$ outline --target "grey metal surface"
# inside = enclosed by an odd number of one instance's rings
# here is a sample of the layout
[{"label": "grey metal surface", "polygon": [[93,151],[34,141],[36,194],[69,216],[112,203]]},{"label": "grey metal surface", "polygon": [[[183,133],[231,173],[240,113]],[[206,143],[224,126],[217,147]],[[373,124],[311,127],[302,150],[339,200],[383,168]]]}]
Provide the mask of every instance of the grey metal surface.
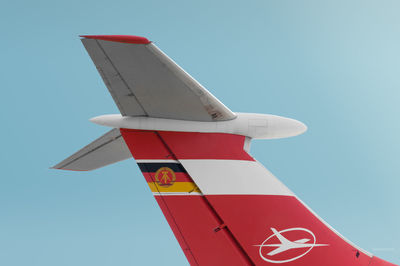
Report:
[{"label": "grey metal surface", "polygon": [[131,44],[91,39],[82,39],[83,44],[91,57],[120,111],[123,116],[146,116],[160,118],[200,121],[221,121],[234,119],[236,115],[219,101],[200,84],[188,74],[153,44]]},{"label": "grey metal surface", "polygon": [[108,132],[102,136],[80,150],[61,162],[51,168],[58,169],[84,171],[92,170],[114,163],[127,159],[132,157],[132,156],[121,135],[119,129],[113,129]]}]

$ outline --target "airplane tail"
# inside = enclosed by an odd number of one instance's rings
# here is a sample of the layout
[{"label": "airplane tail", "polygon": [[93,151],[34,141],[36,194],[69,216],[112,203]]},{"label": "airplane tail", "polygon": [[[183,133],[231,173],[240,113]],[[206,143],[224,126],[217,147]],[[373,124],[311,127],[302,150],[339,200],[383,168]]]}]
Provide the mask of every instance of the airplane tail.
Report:
[{"label": "airplane tail", "polygon": [[304,124],[296,120],[279,116],[262,114],[234,113],[145,37],[120,35],[84,35],[82,41],[118,108],[121,115],[108,115],[92,118],[91,122],[115,128],[54,167],[59,169],[78,170],[91,170],[129,158],[134,157],[186,256],[191,265],[269,265],[285,263],[300,266],[358,266],[389,266],[393,264],[383,261],[360,249],[345,239],[301,202],[292,192],[248,153],[251,139],[270,139],[294,136],[304,133],[307,128]]},{"label": "airplane tail", "polygon": [[[245,136],[221,133],[208,133],[152,131],[121,129],[121,134],[133,156],[136,160],[148,184],[191,265],[268,265],[293,262],[300,266],[318,265],[333,266],[361,265],[365,266],[394,265],[377,258],[357,247],[345,239],[311,211],[285,186],[244,150]],[[283,252],[272,252],[284,244]],[[283,243],[280,238],[286,239]]]}]

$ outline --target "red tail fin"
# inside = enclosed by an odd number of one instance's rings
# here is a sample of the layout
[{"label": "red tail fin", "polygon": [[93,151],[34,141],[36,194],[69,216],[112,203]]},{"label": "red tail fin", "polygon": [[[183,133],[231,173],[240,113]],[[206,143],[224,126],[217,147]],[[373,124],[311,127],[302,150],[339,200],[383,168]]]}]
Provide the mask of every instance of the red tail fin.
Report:
[{"label": "red tail fin", "polygon": [[308,266],[313,265],[335,266],[366,265],[393,265],[374,257],[358,248],[343,238],[311,211],[288,189],[268,171],[243,150],[245,140],[243,136],[219,133],[199,133],[126,130],[122,128],[121,133],[132,154],[137,161],[154,195],[191,265],[267,265],[296,262],[290,265]]}]

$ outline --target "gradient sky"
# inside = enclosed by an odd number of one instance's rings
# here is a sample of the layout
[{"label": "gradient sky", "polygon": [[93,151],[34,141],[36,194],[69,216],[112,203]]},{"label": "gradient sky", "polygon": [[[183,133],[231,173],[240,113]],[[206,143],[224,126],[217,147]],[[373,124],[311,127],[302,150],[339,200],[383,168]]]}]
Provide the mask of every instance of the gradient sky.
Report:
[{"label": "gradient sky", "polygon": [[0,231],[0,265],[14,266],[117,265],[188,265],[186,260],[134,161],[129,160],[91,172],[70,172],[47,169],[109,130],[87,121],[93,116],[119,112],[79,39],[78,34],[130,34],[148,37],[233,111],[267,113],[291,117],[306,123],[309,129],[304,135],[287,139],[252,142],[251,153],[334,228],[361,247],[385,259],[400,264],[400,163],[400,51],[400,1],[360,1],[232,1],[135,1],[76,1],[13,1],[5,0],[0,11],[1,84],[0,113],[1,118]]}]

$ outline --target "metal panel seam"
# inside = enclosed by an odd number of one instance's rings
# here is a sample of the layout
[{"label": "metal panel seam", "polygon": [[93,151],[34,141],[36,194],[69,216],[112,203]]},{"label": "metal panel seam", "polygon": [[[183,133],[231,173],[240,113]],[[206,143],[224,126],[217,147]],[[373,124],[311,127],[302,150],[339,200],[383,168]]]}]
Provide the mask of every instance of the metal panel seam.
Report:
[{"label": "metal panel seam", "polygon": [[[105,51],[98,40],[96,40],[97,43],[107,59],[118,74],[121,80],[125,85],[135,99],[138,104],[145,114],[147,116],[149,116],[147,111],[144,108],[140,102],[137,97],[127,83],[120,73],[119,71]],[[129,115],[130,114],[126,114],[124,110],[125,115]],[[112,93],[111,90],[110,93]]]},{"label": "metal panel seam", "polygon": [[[196,258],[192,252],[189,245],[188,244],[176,221],[174,215],[173,217],[172,213],[169,208],[168,205],[164,199],[162,195],[157,186],[156,187],[156,188],[158,192],[161,197],[160,197],[164,204],[164,205],[168,212],[176,227],[180,234],[182,239],[185,243],[185,244],[192,256],[197,265],[199,265],[196,259]],[[153,176],[149,171],[149,175],[154,183],[155,182],[156,182],[153,177]],[[145,166],[144,166],[145,168],[147,167]]]},{"label": "metal panel seam", "polygon": [[[235,237],[231,231],[230,230],[228,226],[225,228],[230,240],[232,241],[234,246],[236,247],[238,251],[243,257],[250,265],[255,265],[255,264],[246,252],[240,243]],[[211,214],[216,218],[216,220],[220,222],[220,224],[224,224],[224,220],[220,217],[218,213],[201,191],[202,197],[206,205],[210,210]],[[161,136],[156,130],[155,132],[157,136],[158,136],[161,141],[174,157],[176,159],[180,162],[179,158],[177,158],[173,152]],[[196,182],[193,179],[193,181],[196,185],[197,186]],[[199,187],[200,191],[202,190]],[[184,168],[183,163],[182,166]],[[190,175],[188,171],[189,177]]]}]

